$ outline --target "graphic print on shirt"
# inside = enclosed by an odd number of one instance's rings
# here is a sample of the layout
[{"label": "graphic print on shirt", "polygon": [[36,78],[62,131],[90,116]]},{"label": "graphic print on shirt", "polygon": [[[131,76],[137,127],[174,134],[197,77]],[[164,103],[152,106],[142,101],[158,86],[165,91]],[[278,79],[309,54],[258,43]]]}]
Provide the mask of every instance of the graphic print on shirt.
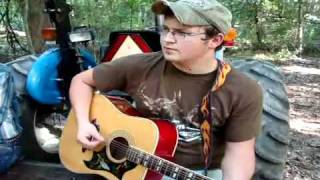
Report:
[{"label": "graphic print on shirt", "polygon": [[173,97],[169,99],[164,97],[154,98],[149,96],[146,92],[146,86],[142,84],[138,90],[139,99],[141,97],[141,101],[146,108],[156,117],[162,116],[159,118],[167,119],[176,125],[179,133],[179,140],[189,143],[194,142],[200,142],[201,140],[200,124],[196,120],[198,115],[199,109],[199,104],[195,105],[189,112],[184,112],[184,110],[179,107],[178,102],[181,102],[182,95],[181,90],[173,93]]}]

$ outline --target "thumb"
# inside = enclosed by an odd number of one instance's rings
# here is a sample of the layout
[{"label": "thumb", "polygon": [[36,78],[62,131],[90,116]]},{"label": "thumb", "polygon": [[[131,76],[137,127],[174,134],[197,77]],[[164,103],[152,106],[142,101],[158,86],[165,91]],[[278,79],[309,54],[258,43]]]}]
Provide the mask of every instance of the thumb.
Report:
[{"label": "thumb", "polygon": [[92,135],[93,135],[93,137],[99,141],[104,141],[104,137],[96,130],[95,130]]}]

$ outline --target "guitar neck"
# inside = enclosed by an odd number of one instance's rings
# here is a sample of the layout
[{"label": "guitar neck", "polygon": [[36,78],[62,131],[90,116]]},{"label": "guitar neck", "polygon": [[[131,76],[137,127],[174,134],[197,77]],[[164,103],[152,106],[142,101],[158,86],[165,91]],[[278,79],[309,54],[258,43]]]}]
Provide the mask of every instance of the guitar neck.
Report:
[{"label": "guitar neck", "polygon": [[176,164],[164,159],[154,155],[150,154],[147,153],[137,149],[130,147],[127,152],[126,155],[127,159],[132,162],[145,167],[156,172],[160,173],[160,174],[168,176],[175,179],[181,179],[190,180],[194,179],[201,180],[212,180],[212,179],[202,175],[198,174],[193,171]]}]

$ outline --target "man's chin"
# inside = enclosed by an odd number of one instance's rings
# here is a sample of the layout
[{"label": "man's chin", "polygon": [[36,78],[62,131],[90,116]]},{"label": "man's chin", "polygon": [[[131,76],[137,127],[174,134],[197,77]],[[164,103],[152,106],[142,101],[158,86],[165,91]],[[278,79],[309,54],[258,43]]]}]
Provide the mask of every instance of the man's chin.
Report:
[{"label": "man's chin", "polygon": [[164,54],[164,56],[167,61],[171,61],[174,62],[179,61],[178,58],[172,55]]}]

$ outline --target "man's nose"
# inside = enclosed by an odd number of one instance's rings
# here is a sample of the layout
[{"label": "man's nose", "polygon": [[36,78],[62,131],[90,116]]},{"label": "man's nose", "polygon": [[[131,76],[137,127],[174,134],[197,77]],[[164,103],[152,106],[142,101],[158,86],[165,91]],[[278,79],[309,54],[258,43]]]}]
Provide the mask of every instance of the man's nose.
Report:
[{"label": "man's nose", "polygon": [[170,42],[175,43],[176,41],[176,39],[173,32],[169,31],[168,32],[163,38],[163,41],[166,42]]}]

